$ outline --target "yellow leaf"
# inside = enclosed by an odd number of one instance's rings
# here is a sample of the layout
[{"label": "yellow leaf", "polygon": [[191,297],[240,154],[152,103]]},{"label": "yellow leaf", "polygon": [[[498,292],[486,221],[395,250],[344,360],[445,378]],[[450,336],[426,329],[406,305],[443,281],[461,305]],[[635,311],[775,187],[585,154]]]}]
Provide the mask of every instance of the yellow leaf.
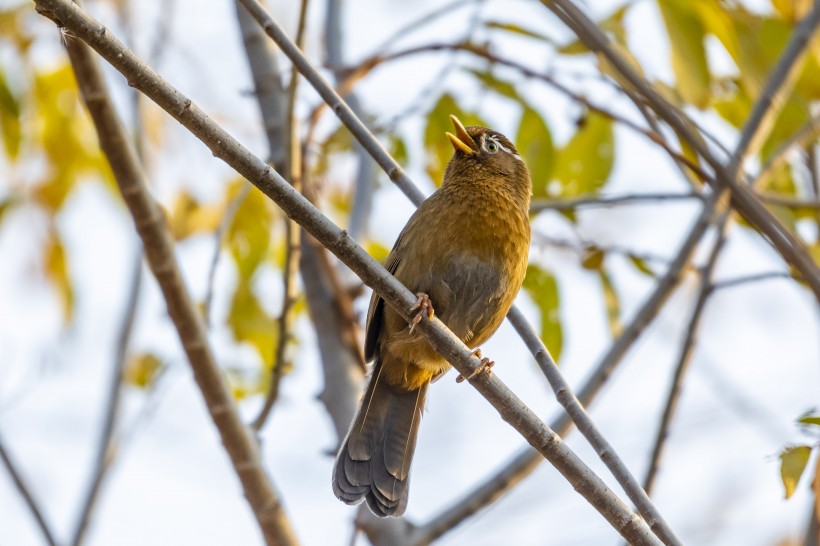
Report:
[{"label": "yellow leaf", "polygon": [[125,366],[123,373],[123,379],[128,384],[143,389],[150,388],[154,383],[157,378],[164,367],[159,357],[150,353],[140,353],[130,357]]},{"label": "yellow leaf", "polygon": [[[270,202],[257,188],[253,187],[239,205],[227,233],[226,242],[229,250],[237,266],[240,279],[244,282],[249,281],[259,266],[268,255],[274,211]],[[242,184],[247,183],[241,180],[240,184],[235,183],[230,186],[225,199],[231,201],[237,198]]]},{"label": "yellow leaf", "polygon": [[45,270],[48,278],[57,292],[60,299],[63,315],[64,322],[69,323],[73,316],[74,294],[73,289],[69,275],[66,257],[64,248],[56,232],[52,232],[50,239],[46,243],[44,258]]},{"label": "yellow leaf", "polygon": [[689,0],[659,0],[658,4],[668,33],[671,44],[672,65],[675,75],[678,90],[686,101],[701,109],[705,108],[708,104],[710,96],[710,74],[704,45],[705,31],[704,26]]},{"label": "yellow leaf", "polygon": [[176,240],[182,240],[198,233],[211,233],[216,231],[225,213],[225,202],[211,205],[204,205],[200,203],[187,191],[181,191],[174,200],[168,220],[172,234]]},{"label": "yellow leaf", "polygon": [[811,451],[809,446],[804,445],[800,446],[786,447],[780,455],[781,461],[781,477],[785,490],[785,498],[787,499],[791,497],[796,489],[798,483],[808,461]]},{"label": "yellow leaf", "polygon": [[276,341],[276,335],[275,320],[263,309],[248,283],[240,282],[235,293],[229,310],[228,325],[237,341],[248,343],[256,349],[262,361],[268,364],[271,362]]}]

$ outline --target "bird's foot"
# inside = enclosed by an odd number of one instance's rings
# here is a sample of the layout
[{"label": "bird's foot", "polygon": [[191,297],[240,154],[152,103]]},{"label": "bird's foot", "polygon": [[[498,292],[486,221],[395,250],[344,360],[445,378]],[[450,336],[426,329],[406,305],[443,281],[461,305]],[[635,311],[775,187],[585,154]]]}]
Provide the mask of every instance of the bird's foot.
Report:
[{"label": "bird's foot", "polygon": [[418,313],[410,320],[410,333],[412,333],[416,325],[421,321],[425,313],[430,321],[434,316],[434,309],[428,294],[421,292],[416,293],[418,299],[416,303],[410,310],[411,314],[414,311],[418,310]]},{"label": "bird's foot", "polygon": [[486,357],[482,357],[480,348],[474,350],[471,354],[480,360],[480,365],[477,367],[466,377],[461,374],[456,378],[456,382],[460,383],[466,380],[470,380],[480,374],[485,373],[489,376],[491,376],[492,372],[491,368],[496,364],[493,361]]}]

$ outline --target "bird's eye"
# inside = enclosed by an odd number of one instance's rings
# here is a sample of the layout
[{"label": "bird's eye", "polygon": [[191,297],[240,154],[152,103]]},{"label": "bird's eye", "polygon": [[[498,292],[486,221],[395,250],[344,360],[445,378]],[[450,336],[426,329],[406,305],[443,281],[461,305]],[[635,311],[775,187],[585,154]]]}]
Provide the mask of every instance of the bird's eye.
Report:
[{"label": "bird's eye", "polygon": [[499,146],[494,140],[488,139],[485,143],[485,150],[489,153],[493,154],[498,152],[497,151],[499,150]]}]

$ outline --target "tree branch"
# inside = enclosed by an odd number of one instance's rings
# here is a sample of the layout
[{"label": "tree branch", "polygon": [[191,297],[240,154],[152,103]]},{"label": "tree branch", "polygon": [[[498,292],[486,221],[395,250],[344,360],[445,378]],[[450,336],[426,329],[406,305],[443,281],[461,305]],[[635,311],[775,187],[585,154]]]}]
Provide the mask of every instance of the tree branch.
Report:
[{"label": "tree branch", "polygon": [[[66,43],[82,94],[99,136],[100,145],[113,171],[122,195],[134,219],[149,265],[157,280],[200,389],[264,536],[268,544],[291,545],[297,542],[289,521],[262,464],[256,440],[241,420],[227,385],[210,349],[202,319],[186,288],[175,259],[173,242],[160,209],[149,193],[134,148],[111,103],[100,68],[91,50],[83,43],[71,36]],[[38,11],[70,30],[73,35],[85,40],[95,39],[104,42],[112,42],[103,27],[88,17],[82,9],[65,0],[37,4]],[[141,70],[134,72],[132,81],[147,83],[145,72],[151,72],[143,62],[137,61]],[[192,103],[184,99],[175,104],[178,115],[184,115]],[[127,51],[121,43],[117,46]]]},{"label": "tree branch", "polygon": [[57,546],[54,536],[42,513],[36,500],[16,468],[7,451],[3,442],[2,437],[0,437],[0,456],[11,478],[26,504],[35,520],[45,540],[49,546]]},{"label": "tree branch", "polygon": [[110,379],[102,429],[94,464],[91,481],[80,511],[70,545],[79,546],[83,541],[104,480],[116,454],[119,442],[114,439],[114,432],[119,415],[123,373],[137,309],[142,281],[143,252],[141,248],[136,254],[124,316],[119,331],[114,358],[114,366]]},{"label": "tree branch", "polygon": [[[335,225],[325,217],[275,171],[243,147],[225,131],[213,122],[189,99],[170,86],[85,13],[65,0],[37,0],[38,11],[54,19],[85,41],[116,68],[125,74],[131,84],[152,99],[205,143],[216,157],[221,158],[254,184],[346,264],[404,318],[409,320],[416,297]],[[480,374],[469,383],[492,403],[503,419],[509,423],[543,454],[609,523],[626,539],[637,544],[659,544],[642,520],[629,510],[554,433],[495,376]],[[424,321],[418,326],[435,349],[462,374],[469,375],[478,364],[471,351],[436,318]],[[230,405],[216,414],[215,418],[225,415],[234,406]],[[198,316],[193,312],[194,321],[204,333]]]},{"label": "tree branch", "polygon": [[674,373],[666,403],[658,426],[650,460],[644,480],[643,485],[644,490],[650,494],[653,488],[661,455],[673,414],[676,410],[684,377],[690,364],[701,323],[702,314],[711,291],[712,280],[717,262],[724,245],[728,229],[731,223],[728,211],[721,215],[718,225],[718,236],[707,262],[701,273],[699,292],[686,332],[685,337]]},{"label": "tree branch", "polygon": [[582,207],[610,207],[623,204],[643,204],[649,202],[661,202],[699,200],[705,199],[702,194],[695,192],[686,193],[641,193],[610,196],[592,195],[573,198],[549,199],[533,199],[530,209],[531,214],[547,210],[572,210]]},{"label": "tree branch", "polygon": [[[283,298],[280,316],[277,322],[278,339],[271,366],[270,383],[265,400],[258,416],[252,423],[252,429],[259,431],[263,427],[279,395],[280,385],[284,373],[286,352],[290,342],[292,327],[294,320],[294,305],[298,296],[297,284],[301,247],[301,229],[294,221],[285,218],[285,236],[286,244],[283,271]],[[295,111],[299,76],[298,71],[292,67],[287,93],[286,117],[284,141],[286,157],[283,173],[297,191],[302,191],[302,148],[299,136],[299,126]],[[296,45],[301,49],[304,37],[308,0],[301,0],[297,26]]]}]

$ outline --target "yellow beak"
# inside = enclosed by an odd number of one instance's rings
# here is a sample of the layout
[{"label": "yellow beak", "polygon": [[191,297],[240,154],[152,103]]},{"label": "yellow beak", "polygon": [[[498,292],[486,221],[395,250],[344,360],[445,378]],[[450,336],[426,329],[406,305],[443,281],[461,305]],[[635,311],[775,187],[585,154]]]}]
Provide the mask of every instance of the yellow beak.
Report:
[{"label": "yellow beak", "polygon": [[455,151],[461,151],[469,155],[476,153],[478,151],[478,147],[475,141],[467,132],[463,125],[457,117],[453,115],[450,115],[450,119],[455,129],[455,135],[449,132],[445,133],[448,138],[451,142]]}]

